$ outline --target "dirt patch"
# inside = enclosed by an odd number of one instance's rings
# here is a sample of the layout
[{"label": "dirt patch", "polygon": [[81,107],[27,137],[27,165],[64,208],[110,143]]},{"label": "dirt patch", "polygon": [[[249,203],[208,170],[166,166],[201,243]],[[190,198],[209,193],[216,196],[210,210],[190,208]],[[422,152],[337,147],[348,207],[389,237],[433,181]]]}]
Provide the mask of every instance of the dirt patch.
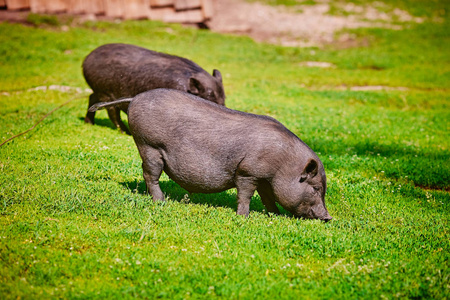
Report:
[{"label": "dirt patch", "polygon": [[[276,7],[255,3],[249,3],[244,0],[215,0],[214,4],[216,13],[214,17],[208,24],[211,30],[223,33],[229,33],[247,35],[260,42],[265,42],[287,46],[316,46],[336,42],[353,45],[354,38],[348,34],[336,38],[335,33],[341,30],[363,27],[386,27],[399,30],[404,22],[423,22],[422,18],[415,18],[405,11],[395,8],[391,8],[380,2],[376,2],[371,5],[358,6],[352,3],[344,3],[327,1],[323,0],[313,5],[300,5],[288,8],[283,6]],[[333,16],[331,10],[335,11]]]},{"label": "dirt patch", "polygon": [[377,85],[375,86],[353,86],[349,88],[352,91],[375,91],[394,90],[403,91],[410,90],[406,87],[397,87],[383,86]]},{"label": "dirt patch", "polygon": [[328,68],[333,68],[337,67],[333,64],[328,62],[314,61],[305,61],[298,64],[298,65],[303,67]]}]

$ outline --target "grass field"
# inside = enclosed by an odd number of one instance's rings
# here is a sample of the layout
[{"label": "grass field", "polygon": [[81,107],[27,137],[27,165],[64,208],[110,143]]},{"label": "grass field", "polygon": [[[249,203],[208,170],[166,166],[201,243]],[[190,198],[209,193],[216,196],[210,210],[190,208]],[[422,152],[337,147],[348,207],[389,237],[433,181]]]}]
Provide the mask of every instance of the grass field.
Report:
[{"label": "grass field", "polygon": [[[130,21],[118,23],[92,22],[65,28],[58,19],[33,16],[29,20],[40,26],[0,23],[0,142],[29,128],[49,111],[70,99],[74,100],[50,116],[35,129],[0,148],[0,299],[90,298],[138,298],[313,299],[450,298],[450,217],[450,37],[449,6],[440,2],[394,0],[393,4],[431,16],[439,14],[443,21],[435,22],[431,18],[420,24],[410,23],[401,30],[371,28],[352,30],[357,40],[369,40],[369,45],[342,49],[338,45],[310,48],[288,48],[256,43],[245,37],[230,36],[149,21]],[[250,217],[236,216],[235,190],[214,194],[188,194],[163,174],[161,186],[169,201],[155,204],[145,193],[140,159],[132,138],[114,129],[104,110],[98,113],[96,127],[84,124],[88,95],[81,71],[82,59],[96,47],[109,42],[126,42],[192,59],[210,72],[215,67],[222,72],[227,96],[226,105],[231,108],[275,117],[308,144],[323,161],[328,178],[327,207],[334,219],[330,222],[293,219],[286,211],[279,216],[267,215],[257,194],[252,198]],[[304,61],[326,61],[336,66],[327,69],[302,66]],[[391,86],[381,91],[352,90],[351,86]],[[73,87],[67,91],[33,88],[51,85]]]}]

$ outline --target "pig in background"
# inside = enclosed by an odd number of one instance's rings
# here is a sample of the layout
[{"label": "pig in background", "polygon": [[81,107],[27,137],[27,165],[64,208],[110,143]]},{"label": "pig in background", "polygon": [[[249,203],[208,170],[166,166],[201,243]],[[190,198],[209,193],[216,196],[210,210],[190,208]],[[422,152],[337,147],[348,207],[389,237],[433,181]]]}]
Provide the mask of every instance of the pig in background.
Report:
[{"label": "pig in background", "polygon": [[[175,89],[190,93],[221,105],[225,105],[225,96],[221,73],[217,70],[213,70],[213,77],[197,64],[187,59],[153,51],[129,44],[106,44],[95,49],[86,57],[83,63],[83,73],[86,81],[93,91],[89,98],[89,107],[100,102],[109,102],[122,98],[133,97],[138,94],[152,89],[161,88]],[[120,117],[120,111],[127,113],[128,103],[123,103],[116,106],[108,108],[108,115],[114,125],[123,132],[130,133]],[[95,112],[88,111],[85,118],[86,123],[94,124]]]},{"label": "pig in background", "polygon": [[162,170],[174,181],[189,192],[200,193],[214,193],[237,187],[237,214],[248,216],[251,197],[257,190],[268,212],[279,213],[276,202],[297,217],[328,221],[332,219],[325,206],[326,178],[323,164],[315,153],[302,141],[279,122],[273,118],[235,111],[186,93],[174,90],[158,89],[142,93],[131,99],[124,99],[92,106],[89,111],[94,111],[100,108],[129,104],[128,116],[130,129],[142,159],[143,174],[148,189],[154,200],[165,200],[159,185],[159,180]]}]

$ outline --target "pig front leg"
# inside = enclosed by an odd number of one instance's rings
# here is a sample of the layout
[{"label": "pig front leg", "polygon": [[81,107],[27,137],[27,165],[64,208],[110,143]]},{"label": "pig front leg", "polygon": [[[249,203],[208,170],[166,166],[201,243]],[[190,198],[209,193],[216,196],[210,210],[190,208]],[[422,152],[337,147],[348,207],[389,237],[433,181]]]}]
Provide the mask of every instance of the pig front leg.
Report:
[{"label": "pig front leg", "polygon": [[165,201],[163,192],[161,190],[159,184],[159,179],[164,167],[164,163],[159,151],[153,148],[147,146],[145,147],[138,147],[141,157],[143,161],[142,165],[143,171],[143,176],[145,180],[147,189],[154,201],[155,200]]},{"label": "pig front leg", "polygon": [[240,176],[238,175],[235,181],[237,192],[237,204],[238,202],[237,213],[239,215],[243,215],[247,217],[249,214],[249,208],[252,197],[257,187],[257,182],[255,178],[251,177]]},{"label": "pig front leg", "polygon": [[280,213],[275,201],[275,196],[271,187],[269,183],[267,182],[263,182],[258,185],[258,186],[257,190],[259,195],[260,195],[262,203],[263,203],[268,213],[273,213],[278,214]]}]

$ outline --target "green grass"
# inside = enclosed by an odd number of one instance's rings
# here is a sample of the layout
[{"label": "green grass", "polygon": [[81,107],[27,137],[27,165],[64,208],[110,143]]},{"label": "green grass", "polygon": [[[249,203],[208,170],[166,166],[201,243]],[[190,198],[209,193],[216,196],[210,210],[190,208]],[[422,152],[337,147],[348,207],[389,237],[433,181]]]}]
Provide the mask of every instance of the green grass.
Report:
[{"label": "green grass", "polygon": [[[29,128],[50,110],[70,99],[74,100],[53,114],[34,130],[0,148],[0,299],[68,298],[73,299],[110,298],[163,298],[172,299],[199,298],[334,299],[427,298],[445,299],[450,297],[449,239],[450,173],[450,92],[450,48],[449,22],[416,24],[403,30],[363,29],[352,31],[360,39],[369,39],[370,45],[341,50],[336,44],[320,48],[287,48],[255,43],[248,38],[223,35],[149,21],[131,21],[116,23],[91,22],[62,32],[57,26],[30,27],[17,24],[0,23],[0,106],[0,142]],[[63,85],[87,89],[81,73],[81,61],[96,46],[110,42],[127,42],[193,59],[209,71],[218,68],[224,77],[228,107],[277,118],[315,150],[324,163],[328,179],[327,207],[334,218],[330,223],[292,219],[287,212],[279,216],[267,216],[257,194],[252,198],[250,218],[236,216],[235,190],[210,195],[188,194],[164,175],[160,183],[170,201],[154,204],[145,193],[140,159],[132,138],[115,131],[104,110],[99,112],[96,126],[85,125],[83,121],[87,106],[87,93],[31,90],[36,86]],[[368,91],[351,91],[347,86],[382,85],[408,88],[404,90]],[[332,69],[306,68],[299,63],[312,60],[332,62],[337,67]]]}]

